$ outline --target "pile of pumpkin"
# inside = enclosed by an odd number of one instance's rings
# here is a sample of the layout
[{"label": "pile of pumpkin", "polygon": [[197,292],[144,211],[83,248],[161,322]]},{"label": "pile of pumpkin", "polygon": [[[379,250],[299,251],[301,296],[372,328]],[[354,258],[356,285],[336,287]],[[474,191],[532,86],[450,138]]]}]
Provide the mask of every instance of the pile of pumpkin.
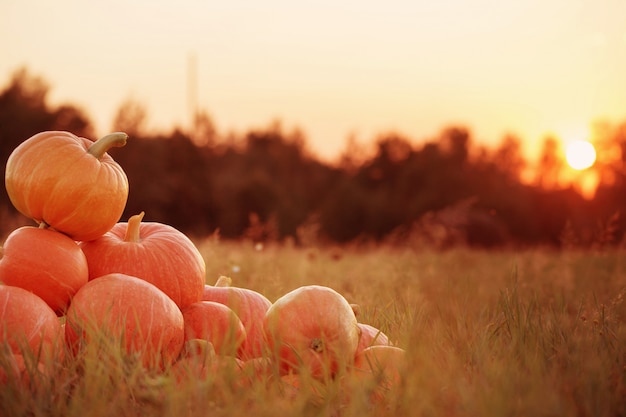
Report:
[{"label": "pile of pumpkin", "polygon": [[0,368],[0,380],[24,379],[26,355],[35,359],[41,371],[59,355],[77,354],[100,334],[119,339],[121,348],[147,366],[171,370],[200,366],[198,377],[218,371],[220,361],[231,361],[239,369],[253,369],[261,375],[273,368],[282,378],[305,374],[319,381],[349,372],[367,377],[382,373],[396,376],[405,351],[391,345],[387,336],[372,326],[359,322],[353,306],[340,294],[329,287],[314,285],[300,287],[271,302],[258,291],[231,286],[230,278],[220,277],[215,285],[206,285],[205,261],[194,244],[185,234],[166,224],[142,221],[143,213],[133,216],[126,222],[119,222],[128,199],[129,187],[125,172],[106,151],[126,145],[127,134],[116,132],[94,141],[65,132],[52,131],[37,134],[15,147],[6,164],[5,182],[7,193],[16,209],[39,225],[18,227],[5,239],[0,267],[0,345],[11,366]]}]

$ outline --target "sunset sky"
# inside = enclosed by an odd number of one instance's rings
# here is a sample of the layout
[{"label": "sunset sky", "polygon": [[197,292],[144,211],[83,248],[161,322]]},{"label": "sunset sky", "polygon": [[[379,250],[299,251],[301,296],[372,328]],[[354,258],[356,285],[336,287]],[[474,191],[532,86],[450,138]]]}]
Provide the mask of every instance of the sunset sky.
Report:
[{"label": "sunset sky", "polygon": [[84,108],[94,121],[98,135],[107,133],[119,104],[131,97],[143,103],[148,111],[148,126],[157,129],[189,125],[189,61],[193,55],[197,65],[197,104],[212,116],[220,132],[243,132],[268,125],[273,119],[281,119],[286,130],[297,126],[306,133],[310,148],[323,157],[333,157],[344,148],[348,134],[365,143],[380,133],[395,130],[417,141],[431,138],[451,124],[468,126],[477,142],[496,143],[507,133],[513,133],[525,140],[526,151],[533,155],[538,141],[551,132],[565,139],[580,139],[591,122],[598,119],[616,123],[626,121],[626,0],[534,0],[342,1],[232,0],[226,1],[190,0],[81,1],[77,0],[1,0],[0,5],[0,85],[5,85],[13,71],[22,66],[51,83],[50,103],[71,102]]}]

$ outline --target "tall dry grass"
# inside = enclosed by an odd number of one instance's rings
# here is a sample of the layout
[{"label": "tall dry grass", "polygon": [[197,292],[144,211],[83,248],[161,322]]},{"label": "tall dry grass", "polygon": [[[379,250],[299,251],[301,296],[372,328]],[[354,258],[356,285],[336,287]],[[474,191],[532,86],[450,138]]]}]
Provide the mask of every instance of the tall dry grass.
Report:
[{"label": "tall dry grass", "polygon": [[207,263],[207,283],[213,283],[221,274],[232,277],[234,285],[258,290],[272,300],[298,286],[312,284],[327,285],[339,291],[352,303],[359,304],[359,320],[379,328],[407,352],[407,366],[401,382],[382,402],[370,403],[367,388],[334,381],[324,384],[312,382],[298,391],[277,384],[253,383],[242,386],[231,373],[216,374],[200,379],[194,377],[178,382],[169,374],[143,370],[137,363],[104,345],[89,347],[79,359],[68,359],[53,366],[51,372],[43,376],[34,373],[30,390],[9,382],[0,391],[0,416],[242,416],[529,416],[626,416],[626,306],[623,301],[626,290],[626,255],[620,250],[554,252],[545,250],[483,252],[461,249],[442,252],[391,247],[327,248],[223,242],[216,238],[197,243]]}]

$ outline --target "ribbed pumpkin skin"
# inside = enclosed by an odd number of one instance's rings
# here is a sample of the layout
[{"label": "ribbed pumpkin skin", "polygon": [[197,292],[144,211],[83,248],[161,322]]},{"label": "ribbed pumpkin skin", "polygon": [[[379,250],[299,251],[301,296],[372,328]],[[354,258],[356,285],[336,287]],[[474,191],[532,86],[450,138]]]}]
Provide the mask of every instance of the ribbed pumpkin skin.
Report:
[{"label": "ribbed pumpkin skin", "polygon": [[356,317],[351,306],[340,293],[326,286],[310,285],[298,288],[282,296],[274,302],[265,315],[264,322],[265,335],[270,353],[280,362],[280,369],[283,374],[307,372],[315,378],[323,379],[334,376],[338,372],[352,364],[359,340],[360,331],[358,327]]},{"label": "ribbed pumpkin skin", "polygon": [[38,360],[57,356],[60,342],[61,328],[60,322],[53,310],[41,299],[34,294],[21,288],[7,285],[0,285],[0,345],[8,345],[13,354],[22,354],[25,349],[31,349],[26,355],[32,355]]},{"label": "ribbed pumpkin skin", "polygon": [[225,305],[232,309],[237,315],[243,324],[246,331],[246,337],[239,352],[239,357],[243,359],[249,359],[263,356],[265,348],[265,342],[263,328],[263,321],[265,314],[272,304],[265,296],[258,292],[245,288],[226,286],[218,286],[204,285],[203,297],[203,301],[211,301],[220,303]]},{"label": "ribbed pumpkin skin", "polygon": [[23,226],[10,233],[4,243],[3,250],[3,255],[0,261],[0,281],[7,285],[19,287],[31,292],[43,299],[58,315],[63,315],[69,304],[72,296],[88,281],[89,272],[86,257],[76,242],[66,235],[56,231],[29,226]]},{"label": "ribbed pumpkin skin", "polygon": [[182,310],[185,326],[185,342],[192,340],[205,340],[211,343],[216,353],[222,355],[235,356],[238,350],[246,338],[246,331],[241,321],[234,311],[225,305],[220,303],[208,301],[201,301],[196,303],[191,304]]},{"label": "ribbed pumpkin skin", "polygon": [[355,352],[355,356],[359,354],[365,349],[371,346],[376,346],[380,345],[385,346],[390,346],[391,344],[387,335],[375,327],[368,324],[362,323],[357,323],[360,331],[359,343]]},{"label": "ribbed pumpkin skin", "polygon": [[64,233],[78,241],[92,240],[102,235],[118,222],[126,205],[129,191],[128,179],[123,169],[106,152],[98,158],[86,151],[94,142],[85,138],[78,137],[69,132],[57,131],[48,131],[36,134],[16,147],[7,161],[5,176],[6,190],[12,203],[18,211],[39,223],[44,222],[54,229]]},{"label": "ribbed pumpkin skin", "polygon": [[76,294],[66,315],[65,336],[66,342],[75,352],[81,341],[89,343],[95,332],[121,341],[128,354],[139,354],[144,364],[166,366],[173,363],[181,352],[184,342],[184,320],[181,312],[172,300],[156,287],[142,279],[124,274],[109,274],[87,283]]},{"label": "ribbed pumpkin skin", "polygon": [[122,273],[138,277],[152,283],[167,295],[182,309],[193,303],[201,301],[205,282],[206,266],[204,260],[193,242],[184,234],[171,226],[156,222],[143,222],[139,224],[139,239],[135,241],[124,240],[130,223],[120,222],[101,237],[95,240],[81,243],[81,247],[86,256],[89,268],[89,281],[110,273]]}]

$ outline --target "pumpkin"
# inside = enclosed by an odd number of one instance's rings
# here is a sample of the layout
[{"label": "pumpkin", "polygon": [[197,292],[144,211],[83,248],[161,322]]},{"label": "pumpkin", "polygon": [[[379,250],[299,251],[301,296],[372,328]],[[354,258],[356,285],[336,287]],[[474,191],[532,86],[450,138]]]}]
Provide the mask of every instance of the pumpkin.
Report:
[{"label": "pumpkin", "polygon": [[80,241],[94,239],[105,233],[120,219],[127,201],[129,189],[127,176],[123,170],[107,152],[110,148],[124,146],[128,137],[125,133],[117,132],[106,136],[94,142],[88,139],[76,136],[69,132],[57,131],[47,131],[36,134],[23,142],[13,150],[7,161],[5,175],[5,183],[8,196],[18,211],[39,223],[43,223]]},{"label": "pumpkin", "polygon": [[310,376],[299,373],[289,373],[281,376],[273,382],[278,383],[278,388],[284,397],[292,401],[299,399],[297,398],[305,399],[309,403],[321,407],[324,403],[328,404],[329,391],[326,382],[315,379]]},{"label": "pumpkin", "polygon": [[122,351],[130,355],[137,355],[145,366],[166,366],[171,364],[178,356],[182,349],[184,341],[184,323],[182,313],[173,301],[154,285],[142,279],[121,273],[112,273],[88,282],[76,294],[66,314],[65,339],[72,352],[77,352],[81,346],[104,336],[106,340],[113,340],[120,344]]},{"label": "pumpkin", "polygon": [[9,352],[0,356],[0,385],[14,384],[18,389],[29,388],[32,386],[37,386],[38,379],[42,376],[47,376],[49,373],[44,364],[27,355],[26,357],[22,354]]},{"label": "pumpkin", "polygon": [[219,303],[207,301],[201,301],[191,304],[182,310],[184,321],[185,341],[196,339],[203,339],[211,343],[218,354],[223,355],[230,355],[234,356],[246,338],[246,331],[239,317],[228,307]]},{"label": "pumpkin", "polygon": [[265,296],[260,293],[250,289],[231,286],[232,281],[230,277],[220,276],[214,286],[208,285],[204,285],[204,290],[202,298],[203,301],[214,301],[225,305],[232,309],[242,322],[246,332],[246,338],[243,343],[239,352],[239,357],[246,360],[263,355],[265,345],[263,327],[262,323],[265,315],[272,303]]},{"label": "pumpkin", "polygon": [[117,223],[112,229],[96,240],[81,243],[81,247],[87,259],[90,280],[111,273],[122,273],[143,279],[155,285],[171,298],[181,309],[193,303],[201,301],[205,280],[205,262],[195,245],[186,235],[171,226],[156,222],[142,222],[144,211],[137,215],[131,217],[127,223],[123,222]]},{"label": "pumpkin", "polygon": [[387,335],[375,327],[368,324],[362,323],[357,323],[360,331],[359,343],[356,350],[355,355],[357,355],[366,348],[371,346],[378,345],[391,345],[391,344]]},{"label": "pumpkin", "polygon": [[384,402],[389,392],[399,386],[404,372],[407,366],[406,352],[404,349],[393,346],[375,345],[362,350],[355,358],[353,371],[353,375],[360,386],[367,386],[373,389],[370,398],[371,402]]},{"label": "pumpkin", "polygon": [[282,373],[286,374],[290,372],[308,372],[315,378],[324,379],[331,377],[352,363],[359,339],[359,330],[356,317],[350,305],[341,294],[329,287],[313,285],[298,288],[282,296],[271,305],[264,318],[264,328],[270,354],[277,358]]},{"label": "pumpkin", "polygon": [[61,352],[60,345],[62,341],[59,337],[61,333],[61,326],[56,314],[43,300],[34,294],[22,288],[6,285],[0,285],[0,346],[8,346],[13,354],[25,354],[37,361],[43,361],[54,358],[59,358]]},{"label": "pumpkin", "polygon": [[29,226],[23,226],[10,233],[4,244],[2,260],[0,258],[0,282],[25,289],[42,298],[60,316],[67,308],[71,298],[88,280],[89,273],[86,257],[76,242],[64,234],[48,229]]},{"label": "pumpkin", "polygon": [[241,369],[242,379],[242,386],[249,387],[254,384],[259,383],[266,384],[278,374],[278,371],[273,360],[267,356],[260,356],[243,361]]},{"label": "pumpkin", "polygon": [[213,378],[215,382],[225,383],[234,387],[241,387],[241,370],[244,362],[234,356],[221,355],[217,354],[212,344],[204,339],[190,339],[185,342],[183,350],[179,358],[169,370],[179,384],[190,383],[196,386],[198,381]]}]

